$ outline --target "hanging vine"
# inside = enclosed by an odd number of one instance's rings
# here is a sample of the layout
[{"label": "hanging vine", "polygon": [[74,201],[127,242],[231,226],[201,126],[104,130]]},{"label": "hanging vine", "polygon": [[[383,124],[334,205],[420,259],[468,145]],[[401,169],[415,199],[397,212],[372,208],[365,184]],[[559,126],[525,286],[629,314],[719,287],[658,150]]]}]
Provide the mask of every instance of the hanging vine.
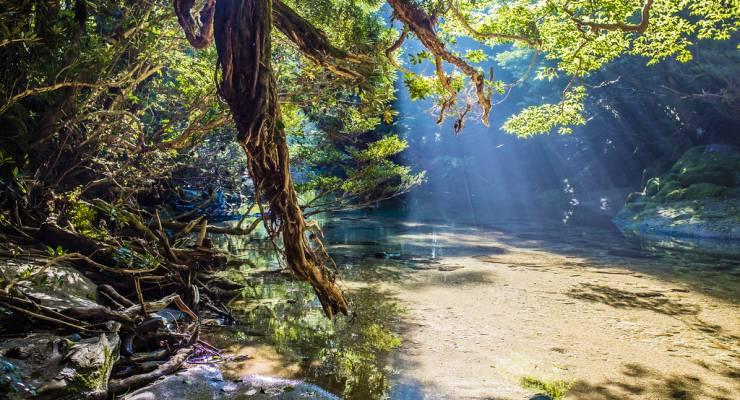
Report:
[{"label": "hanging vine", "polygon": [[[335,280],[335,274],[324,265],[323,258],[312,247],[306,235],[306,224],[291,177],[287,139],[281,117],[275,79],[271,63],[271,36],[273,24],[272,0],[218,0],[213,8],[207,3],[201,10],[198,20],[203,21],[213,20],[213,36],[218,54],[218,67],[220,71],[219,93],[229,105],[237,128],[237,138],[247,157],[248,170],[253,180],[258,197],[269,206],[269,210],[263,210],[262,214],[265,225],[271,234],[281,234],[286,262],[294,273],[311,284],[328,318],[340,313],[348,314],[347,300]],[[199,25],[200,32],[192,32],[196,20],[186,6],[193,7],[192,0],[174,2],[180,23],[185,22],[184,29],[189,40],[197,48],[201,43],[200,39],[208,36],[209,26]],[[323,36],[311,35],[312,43],[322,43]],[[314,238],[317,248],[322,248],[318,238]],[[308,47],[304,41],[298,48]],[[282,4],[283,13],[288,8]],[[322,47],[315,44],[312,48]]]}]

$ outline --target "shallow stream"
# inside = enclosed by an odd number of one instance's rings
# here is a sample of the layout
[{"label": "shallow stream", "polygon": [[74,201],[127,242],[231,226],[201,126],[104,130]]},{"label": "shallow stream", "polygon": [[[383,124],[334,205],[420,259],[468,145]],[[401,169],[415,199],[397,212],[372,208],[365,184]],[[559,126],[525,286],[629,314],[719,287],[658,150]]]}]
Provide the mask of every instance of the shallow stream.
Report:
[{"label": "shallow stream", "polygon": [[[267,243],[222,236],[217,243],[234,255],[228,275],[249,285],[231,304],[240,325],[207,328],[203,336],[237,360],[221,365],[224,380],[246,383],[266,377],[286,379],[285,390],[298,391],[308,397],[365,399],[480,398],[520,399],[547,390],[536,382],[567,382],[570,397],[586,399],[638,398],[672,389],[686,398],[732,398],[740,392],[736,379],[739,370],[740,244],[727,242],[628,238],[612,227],[567,226],[558,221],[499,220],[487,227],[457,226],[434,222],[397,220],[393,215],[350,213],[322,221],[325,243],[337,264],[342,283],[350,295],[354,317],[327,321],[310,288],[278,272],[281,266],[269,254]],[[269,397],[269,392],[234,390],[233,396],[215,386],[227,398]],[[644,348],[659,355],[643,361],[638,353]],[[681,363],[704,364],[693,370]],[[645,375],[637,377],[632,369],[638,368]]]}]

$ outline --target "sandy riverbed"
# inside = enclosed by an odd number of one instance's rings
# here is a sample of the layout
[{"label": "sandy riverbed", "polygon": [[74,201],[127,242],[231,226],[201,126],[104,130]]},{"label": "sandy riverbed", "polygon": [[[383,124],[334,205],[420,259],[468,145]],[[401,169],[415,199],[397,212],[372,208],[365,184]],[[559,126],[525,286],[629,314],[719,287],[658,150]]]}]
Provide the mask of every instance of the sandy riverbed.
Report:
[{"label": "sandy riverbed", "polygon": [[[397,318],[373,317],[401,335],[402,345],[390,353],[390,396],[391,400],[444,399],[529,399],[541,390],[521,385],[524,377],[546,383],[561,382],[570,386],[566,399],[592,400],[651,399],[727,400],[740,398],[740,266],[733,249],[723,255],[707,256],[698,251],[673,251],[674,242],[661,249],[630,241],[610,230],[547,228],[538,224],[511,234],[502,230],[453,227],[419,223],[392,223],[362,219],[341,222],[329,234],[328,244],[342,270],[341,276],[354,302],[366,312],[396,301],[405,311]],[[298,329],[294,339],[235,340],[233,332],[223,335],[223,343],[215,342],[232,355],[250,356],[248,360],[224,365],[224,374],[229,380],[252,374],[303,379],[341,395],[342,384],[310,371],[321,364],[320,350],[329,344],[313,340],[327,327],[318,308],[305,320],[305,307],[298,307],[300,321],[317,321],[315,325],[287,324]],[[343,350],[352,349],[362,330],[348,323]],[[298,304],[314,295],[307,289],[297,297]],[[313,353],[297,345],[310,342],[316,347]],[[376,396],[361,394],[358,400]],[[370,296],[358,296],[364,289]]]},{"label": "sandy riverbed", "polygon": [[[566,399],[735,399],[740,397],[740,310],[736,302],[703,293],[701,283],[676,280],[662,271],[654,261],[636,260],[633,266],[621,259],[617,264],[558,254],[547,250],[515,247],[497,241],[497,237],[457,234],[436,238],[470,246],[495,244],[498,254],[470,256],[443,257],[438,265],[463,268],[447,272],[432,269],[415,273],[400,283],[384,284],[406,308],[403,348],[395,356],[395,366],[400,372],[391,394],[391,398],[508,399],[526,399],[537,391],[520,386],[521,377],[527,376],[546,381],[564,380],[573,384]],[[738,284],[729,282],[725,292],[734,290]]]}]

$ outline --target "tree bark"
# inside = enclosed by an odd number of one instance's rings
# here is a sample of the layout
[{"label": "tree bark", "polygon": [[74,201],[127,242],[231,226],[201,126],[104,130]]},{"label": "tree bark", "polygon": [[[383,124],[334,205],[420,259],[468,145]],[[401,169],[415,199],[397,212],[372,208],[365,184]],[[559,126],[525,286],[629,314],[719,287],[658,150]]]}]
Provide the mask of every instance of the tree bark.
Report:
[{"label": "tree bark", "polygon": [[262,213],[267,228],[282,234],[286,260],[292,271],[312,285],[323,307],[325,314],[330,318],[339,313],[347,314],[348,306],[343,293],[335,282],[334,274],[323,265],[320,258],[311,247],[305,235],[306,224],[298,202],[289,168],[289,158],[286,134],[282,123],[271,58],[272,0],[219,0],[216,4],[214,23],[214,37],[218,53],[218,62],[221,72],[220,93],[229,105],[237,128],[237,139],[246,153],[249,172],[254,182],[258,196],[269,203],[269,214]]},{"label": "tree bark", "polygon": [[446,49],[444,44],[437,36],[434,30],[436,20],[411,0],[387,0],[388,4],[393,8],[395,16],[416,35],[420,42],[436,57],[438,57],[460,69],[464,73],[469,76],[475,87],[478,103],[482,110],[481,120],[486,126],[488,123],[488,118],[491,106],[491,96],[485,85],[485,80],[484,75],[458,56],[450,52]]}]

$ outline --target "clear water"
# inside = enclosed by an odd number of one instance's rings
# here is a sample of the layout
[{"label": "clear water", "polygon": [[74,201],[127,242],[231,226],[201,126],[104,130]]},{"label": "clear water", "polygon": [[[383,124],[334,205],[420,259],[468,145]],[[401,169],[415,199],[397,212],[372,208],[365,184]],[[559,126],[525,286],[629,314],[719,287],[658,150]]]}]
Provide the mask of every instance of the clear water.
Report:
[{"label": "clear water", "polygon": [[270,251],[270,243],[234,237],[221,237],[218,243],[233,255],[228,276],[252,285],[231,303],[240,325],[212,329],[205,334],[219,347],[268,345],[278,353],[286,368],[291,368],[295,376],[344,398],[369,399],[388,397],[395,399],[420,399],[423,388],[408,384],[391,366],[403,329],[403,308],[394,302],[393,297],[378,288],[380,282],[402,280],[422,269],[434,268],[435,261],[450,256],[499,254],[506,250],[485,239],[519,248],[545,249],[553,253],[586,259],[592,267],[627,268],[664,279],[681,282],[702,293],[734,302],[740,302],[740,242],[697,241],[660,238],[648,239],[623,236],[615,227],[563,225],[561,221],[498,219],[486,226],[450,225],[429,219],[405,220],[396,215],[378,212],[342,214],[322,221],[325,243],[337,264],[341,279],[350,290],[352,306],[357,316],[329,321],[325,319],[310,287],[275,271],[281,267]]}]

